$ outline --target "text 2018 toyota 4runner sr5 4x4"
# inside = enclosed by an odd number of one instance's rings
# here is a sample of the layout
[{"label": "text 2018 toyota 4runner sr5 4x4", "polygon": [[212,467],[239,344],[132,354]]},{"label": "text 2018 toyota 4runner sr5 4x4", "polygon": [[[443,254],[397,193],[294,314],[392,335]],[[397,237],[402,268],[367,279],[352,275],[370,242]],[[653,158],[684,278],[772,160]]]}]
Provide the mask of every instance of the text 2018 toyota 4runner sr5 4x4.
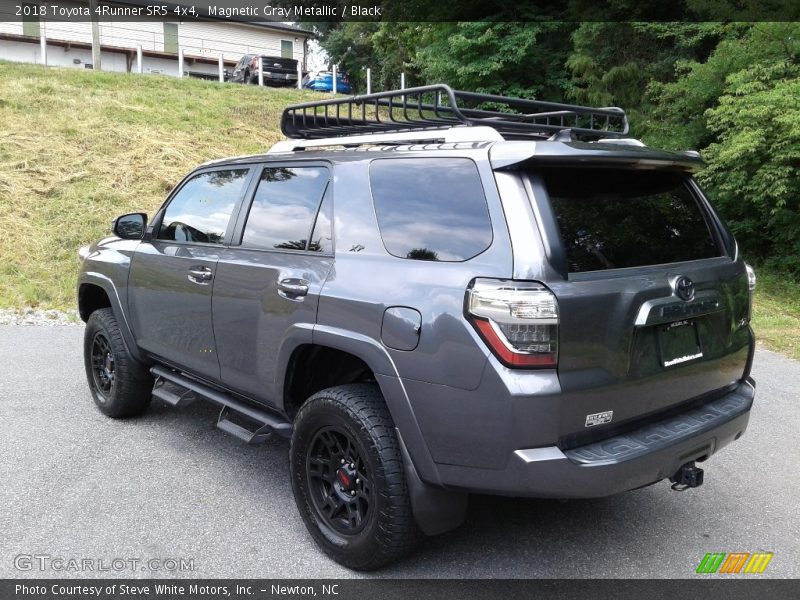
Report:
[{"label": "text 2018 toyota 4runner sr5 4x4", "polygon": [[91,392],[100,410],[113,418],[140,414],[154,397],[176,406],[199,398],[221,406],[218,428],[254,444],[276,435],[290,438],[290,479],[299,511],[314,540],[334,559],[354,569],[374,569],[408,552],[422,535],[447,531],[463,522],[469,492],[531,497],[580,498],[606,496],[668,479],[677,490],[701,485],[703,472],[695,465],[744,433],[753,401],[751,303],[755,277],[738,252],[734,238],[690,175],[701,163],[696,153],[659,152],[629,138],[625,112],[459,92],[440,85],[291,106],[282,115],[282,130],[288,138],[264,154],[209,162],[188,173],[149,222],[140,212],[117,218],[112,236],[84,249],[77,297],[85,328],[85,365]]}]

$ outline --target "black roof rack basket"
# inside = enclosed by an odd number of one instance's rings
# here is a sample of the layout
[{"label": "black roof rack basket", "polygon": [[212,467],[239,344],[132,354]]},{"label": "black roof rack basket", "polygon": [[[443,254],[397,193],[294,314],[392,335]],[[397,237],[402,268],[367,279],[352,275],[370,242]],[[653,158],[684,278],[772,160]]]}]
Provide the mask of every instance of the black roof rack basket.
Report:
[{"label": "black roof rack basket", "polygon": [[625,112],[619,108],[596,108],[454,90],[443,84],[438,84],[391,91],[291,105],[284,110],[281,123],[282,133],[292,139],[311,139],[370,134],[408,132],[424,129],[438,129],[461,125],[468,126],[486,126],[496,129],[505,139],[546,138],[569,128],[577,139],[622,138],[628,134],[629,128]]}]

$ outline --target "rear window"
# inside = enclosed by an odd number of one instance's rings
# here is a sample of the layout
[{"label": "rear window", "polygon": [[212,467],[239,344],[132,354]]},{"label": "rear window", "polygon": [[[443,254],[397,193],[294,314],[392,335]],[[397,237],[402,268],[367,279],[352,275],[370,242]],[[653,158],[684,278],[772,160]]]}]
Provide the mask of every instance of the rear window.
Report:
[{"label": "rear window", "polygon": [[476,164],[470,160],[461,158],[430,158],[426,159],[384,159],[374,161],[370,167],[370,183],[381,236],[388,252],[394,256],[406,259],[436,261],[465,261],[485,251],[492,242],[492,231],[487,205]]},{"label": "rear window", "polygon": [[720,256],[720,251],[712,236],[703,213],[684,176],[669,172],[599,169],[551,168],[542,173],[561,233],[570,273],[672,263]]}]

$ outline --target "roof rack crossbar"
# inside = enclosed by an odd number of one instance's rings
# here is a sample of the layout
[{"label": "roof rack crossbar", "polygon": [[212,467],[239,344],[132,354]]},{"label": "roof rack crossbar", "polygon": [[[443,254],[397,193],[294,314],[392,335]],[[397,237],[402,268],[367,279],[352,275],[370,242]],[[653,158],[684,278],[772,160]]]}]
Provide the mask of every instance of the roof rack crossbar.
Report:
[{"label": "roof rack crossbar", "polygon": [[523,137],[546,137],[568,127],[579,139],[624,138],[629,130],[627,118],[623,110],[614,107],[598,108],[453,90],[448,85],[438,84],[352,97],[331,99],[292,105],[284,110],[280,127],[287,137],[295,139],[315,139],[386,132],[399,132],[464,125],[471,126],[479,125],[490,126],[506,138]]}]

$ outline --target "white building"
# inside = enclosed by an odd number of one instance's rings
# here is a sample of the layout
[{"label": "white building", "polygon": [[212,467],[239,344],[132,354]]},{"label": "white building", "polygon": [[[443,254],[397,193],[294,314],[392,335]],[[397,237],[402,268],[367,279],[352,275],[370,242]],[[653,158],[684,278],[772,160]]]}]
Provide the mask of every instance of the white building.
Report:
[{"label": "white building", "polygon": [[[102,71],[134,72],[137,68],[137,50],[141,46],[143,73],[179,74],[177,56],[180,47],[184,53],[184,70],[216,77],[220,55],[229,71],[245,53],[295,58],[306,71],[309,40],[313,34],[290,25],[279,23],[250,23],[210,17],[201,19],[153,21],[105,20],[99,23]],[[77,7],[88,8],[89,0],[71,0],[52,2],[33,0],[23,0],[19,3],[29,15],[17,15],[16,4],[0,0],[0,59],[4,60],[80,68],[92,68],[92,30],[90,21],[59,21],[37,15],[42,8],[56,3],[60,8]],[[129,7],[141,4],[135,0],[98,0],[98,4],[115,7]],[[40,41],[43,34],[46,39],[46,49],[43,54]]]}]

